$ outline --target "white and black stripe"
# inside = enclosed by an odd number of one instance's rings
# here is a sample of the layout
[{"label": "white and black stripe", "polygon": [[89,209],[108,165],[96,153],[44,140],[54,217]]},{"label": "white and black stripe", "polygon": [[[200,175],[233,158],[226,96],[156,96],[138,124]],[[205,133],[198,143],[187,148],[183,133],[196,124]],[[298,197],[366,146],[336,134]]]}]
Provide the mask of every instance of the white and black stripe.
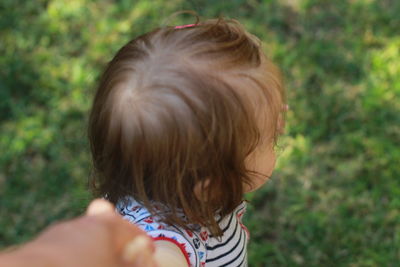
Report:
[{"label": "white and black stripe", "polygon": [[219,238],[211,236],[206,246],[207,252],[206,267],[218,266],[247,266],[247,250],[246,252],[248,235],[247,231],[242,226],[238,214],[244,211],[246,205],[240,205],[230,216],[221,221],[221,227],[223,231],[223,236]]}]

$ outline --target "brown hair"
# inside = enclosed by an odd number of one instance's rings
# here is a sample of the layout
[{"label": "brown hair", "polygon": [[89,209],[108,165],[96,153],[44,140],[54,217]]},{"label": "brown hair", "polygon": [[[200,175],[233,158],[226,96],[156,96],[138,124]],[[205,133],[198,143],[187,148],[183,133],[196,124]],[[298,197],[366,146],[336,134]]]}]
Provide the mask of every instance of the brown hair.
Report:
[{"label": "brown hair", "polygon": [[[222,234],[215,218],[216,214],[224,216],[232,212],[243,199],[243,183],[251,184],[251,175],[259,175],[245,168],[245,159],[258,145],[275,140],[278,132],[277,123],[284,97],[281,79],[277,68],[263,55],[259,40],[245,31],[237,20],[218,19],[205,21],[187,28],[162,27],[138,37],[122,47],[108,65],[101,77],[90,115],[89,128],[89,138],[94,166],[95,192],[116,203],[130,196],[144,205],[152,212],[156,212],[152,203],[163,203],[158,208],[168,207],[170,212],[158,210],[165,222],[187,228],[189,224],[195,223],[207,226],[214,235]],[[203,187],[202,198],[195,197],[193,191],[196,184],[205,184],[205,180],[209,184]],[[186,215],[185,219],[176,214],[179,209]],[[264,115],[256,107],[263,105]],[[260,126],[261,119],[264,126]]]}]

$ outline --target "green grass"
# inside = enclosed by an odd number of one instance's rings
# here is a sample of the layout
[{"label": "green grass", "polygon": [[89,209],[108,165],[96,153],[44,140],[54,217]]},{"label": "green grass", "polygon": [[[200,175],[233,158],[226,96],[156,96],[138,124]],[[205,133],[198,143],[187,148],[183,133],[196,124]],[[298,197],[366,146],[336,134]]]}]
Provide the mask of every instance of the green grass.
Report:
[{"label": "green grass", "polygon": [[[99,73],[121,45],[133,37],[160,25],[173,12],[184,9],[193,9],[206,18],[222,15],[237,19],[264,41],[266,53],[281,67],[285,75],[290,107],[287,134],[282,138],[278,166],[273,179],[261,190],[247,197],[252,201],[245,221],[252,234],[249,252],[250,266],[396,266],[400,259],[400,18],[400,2],[395,0],[335,1],[311,0],[287,1],[267,0],[239,0],[223,1],[201,0],[139,1],[39,0],[35,1],[1,0],[0,6],[0,247],[21,243],[30,239],[52,222],[81,214],[91,197],[87,189],[87,178],[90,174],[89,152],[86,137],[87,115]],[[170,22],[174,24],[191,23],[191,17],[181,16]]]}]

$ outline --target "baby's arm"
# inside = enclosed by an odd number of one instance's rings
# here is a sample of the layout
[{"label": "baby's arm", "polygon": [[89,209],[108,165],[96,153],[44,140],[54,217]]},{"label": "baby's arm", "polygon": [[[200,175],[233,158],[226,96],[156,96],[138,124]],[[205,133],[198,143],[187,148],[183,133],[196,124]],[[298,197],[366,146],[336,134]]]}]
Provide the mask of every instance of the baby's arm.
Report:
[{"label": "baby's arm", "polygon": [[156,241],[155,242],[156,250],[154,256],[156,262],[158,267],[188,267],[188,264],[186,259],[184,255],[178,246],[171,242],[162,240],[158,240]]}]

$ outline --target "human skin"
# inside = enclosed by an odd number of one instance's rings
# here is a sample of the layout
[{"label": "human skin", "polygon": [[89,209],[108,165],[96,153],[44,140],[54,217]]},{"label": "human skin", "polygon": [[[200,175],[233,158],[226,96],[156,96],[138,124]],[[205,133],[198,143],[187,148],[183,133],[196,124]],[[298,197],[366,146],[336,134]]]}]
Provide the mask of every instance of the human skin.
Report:
[{"label": "human skin", "polygon": [[[262,145],[258,147],[250,154],[246,160],[246,165],[249,170],[254,171],[262,175],[253,176],[251,181],[251,185],[244,184],[244,192],[247,193],[255,191],[263,186],[269,179],[272,175],[276,162],[276,153],[274,149],[274,142],[272,141],[267,145]],[[289,106],[285,104],[282,108],[282,112],[279,116],[277,123],[277,130],[279,135],[284,134],[285,130],[285,122],[283,114],[289,110]]]},{"label": "human skin", "polygon": [[[95,200],[89,207],[86,215],[67,222],[59,223],[48,228],[34,240],[15,249],[7,252],[0,253],[0,266],[18,267],[21,266],[62,267],[66,266],[83,267],[91,266],[102,267],[133,266],[137,267],[146,266],[156,266],[153,260],[154,244],[145,233],[116,214],[112,205],[104,200]],[[135,251],[131,250],[127,253],[125,247],[138,237],[141,242],[140,248]]]},{"label": "human skin", "polygon": [[276,161],[276,155],[272,144],[263,149],[259,148],[252,153],[247,160],[247,167],[251,170],[263,175],[252,176],[251,185],[243,184],[245,193],[247,193],[255,191],[262,187],[268,180],[271,176],[275,167]]}]

